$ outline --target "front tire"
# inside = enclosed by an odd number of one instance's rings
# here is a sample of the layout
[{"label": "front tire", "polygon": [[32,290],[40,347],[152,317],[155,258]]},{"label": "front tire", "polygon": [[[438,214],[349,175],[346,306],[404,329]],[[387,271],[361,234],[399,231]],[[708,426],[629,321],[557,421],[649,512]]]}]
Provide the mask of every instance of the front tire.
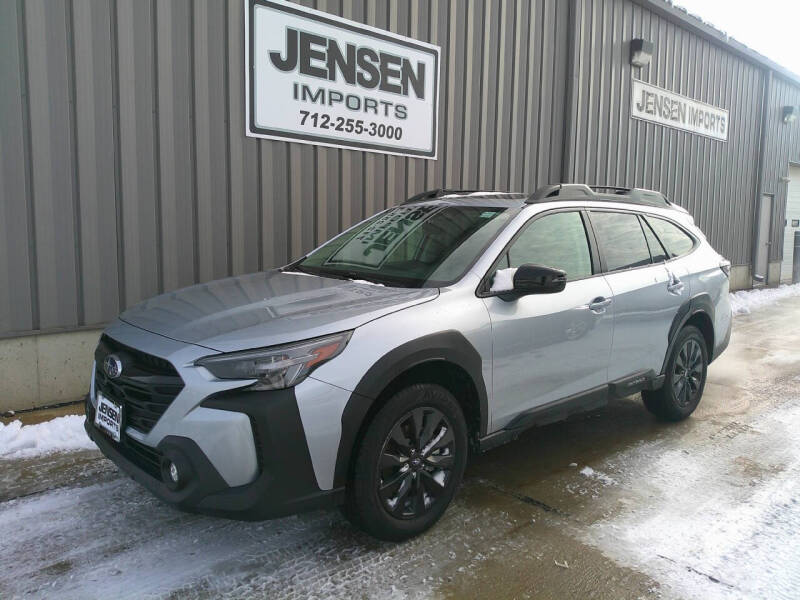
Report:
[{"label": "front tire", "polygon": [[462,480],[468,451],[466,422],[458,402],[445,388],[432,384],[415,384],[396,393],[374,416],[358,449],[352,478],[348,490],[345,513],[354,524],[377,538],[390,541],[401,541],[420,534],[435,524],[450,503]]},{"label": "front tire", "polygon": [[660,419],[670,421],[679,421],[685,419],[694,412],[702,396],[705,384],[708,364],[708,354],[704,336],[695,326],[687,326],[679,332],[667,364],[664,384],[659,390],[642,392],[643,400],[646,408]]}]

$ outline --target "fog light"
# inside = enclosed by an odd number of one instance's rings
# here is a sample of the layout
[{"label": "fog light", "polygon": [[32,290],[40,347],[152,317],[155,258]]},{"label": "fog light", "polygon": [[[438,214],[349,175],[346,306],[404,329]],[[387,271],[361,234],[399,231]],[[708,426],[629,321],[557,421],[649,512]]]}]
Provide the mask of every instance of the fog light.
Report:
[{"label": "fog light", "polygon": [[161,479],[171,491],[175,491],[179,490],[189,483],[192,477],[192,469],[190,463],[182,456],[174,452],[172,452],[162,457],[160,466],[161,474]]},{"label": "fog light", "polygon": [[178,469],[174,462],[170,462],[169,467],[169,474],[172,481],[177,484],[179,481],[179,474]]}]

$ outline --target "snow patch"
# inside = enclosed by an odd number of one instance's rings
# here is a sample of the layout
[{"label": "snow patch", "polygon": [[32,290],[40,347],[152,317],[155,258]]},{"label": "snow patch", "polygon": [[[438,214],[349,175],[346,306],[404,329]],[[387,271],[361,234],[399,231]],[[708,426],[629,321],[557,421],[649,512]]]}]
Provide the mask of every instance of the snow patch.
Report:
[{"label": "snow patch", "polygon": [[800,362],[800,354],[795,350],[791,351],[779,350],[770,350],[766,356],[764,356],[759,360],[777,366],[793,365]]},{"label": "snow patch", "polygon": [[589,478],[597,480],[605,486],[616,485],[617,481],[613,478],[606,474],[595,470],[589,466],[585,466],[579,471],[581,475],[583,475]]},{"label": "snow patch", "polygon": [[37,424],[31,425],[23,425],[18,419],[8,424],[0,423],[0,459],[27,458],[57,452],[82,450],[97,448],[88,437],[83,427],[84,417],[80,415],[68,415]]},{"label": "snow patch", "polygon": [[490,290],[492,292],[497,292],[512,291],[514,287],[513,282],[514,276],[518,268],[507,268],[505,269],[500,269],[495,273]]},{"label": "snow patch", "polygon": [[800,296],[800,283],[797,284],[785,285],[775,288],[764,288],[740,291],[730,294],[730,304],[734,315],[743,314],[749,314],[754,310],[770,305],[784,298],[796,296]]},{"label": "snow patch", "polygon": [[350,281],[353,283],[363,284],[381,287],[385,287],[384,284],[379,283],[370,281],[357,279],[354,279]]},{"label": "snow patch", "polygon": [[[797,596],[798,580],[796,565],[800,558],[796,532],[800,526],[800,460],[796,423],[800,422],[800,406],[795,396],[791,404],[785,401],[779,408],[743,422],[733,421],[722,427],[708,421],[695,423],[695,436],[680,434],[670,440],[661,436],[630,447],[610,458],[618,465],[624,465],[626,490],[634,496],[621,510],[613,510],[582,532],[583,539],[623,566],[634,568],[658,581],[669,597],[713,599],[752,598],[788,598]],[[736,428],[746,427],[759,435],[736,435]],[[770,432],[770,441],[762,439],[761,432]],[[773,385],[763,388],[766,393],[776,391]]]}]

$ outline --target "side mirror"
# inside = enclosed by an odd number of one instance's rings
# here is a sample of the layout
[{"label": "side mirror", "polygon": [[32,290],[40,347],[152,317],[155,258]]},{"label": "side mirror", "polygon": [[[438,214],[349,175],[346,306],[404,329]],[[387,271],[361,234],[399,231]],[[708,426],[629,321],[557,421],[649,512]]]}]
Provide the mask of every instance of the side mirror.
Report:
[{"label": "side mirror", "polygon": [[567,281],[566,273],[562,270],[540,265],[530,264],[524,264],[518,268],[513,278],[513,291],[517,293],[525,295],[530,294],[543,294],[558,293],[565,289]]}]

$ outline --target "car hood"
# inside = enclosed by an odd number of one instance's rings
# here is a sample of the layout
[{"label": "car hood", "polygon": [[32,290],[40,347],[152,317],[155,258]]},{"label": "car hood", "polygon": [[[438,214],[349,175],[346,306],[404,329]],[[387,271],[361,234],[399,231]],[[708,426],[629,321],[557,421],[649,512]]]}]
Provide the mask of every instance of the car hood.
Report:
[{"label": "car hood", "polygon": [[275,345],[351,329],[385,315],[435,298],[439,294],[436,288],[404,288],[388,287],[362,282],[320,277],[301,273],[276,270],[239,276],[197,285],[149,299],[125,311],[119,318],[126,323],[175,340],[199,345],[223,352]]}]

